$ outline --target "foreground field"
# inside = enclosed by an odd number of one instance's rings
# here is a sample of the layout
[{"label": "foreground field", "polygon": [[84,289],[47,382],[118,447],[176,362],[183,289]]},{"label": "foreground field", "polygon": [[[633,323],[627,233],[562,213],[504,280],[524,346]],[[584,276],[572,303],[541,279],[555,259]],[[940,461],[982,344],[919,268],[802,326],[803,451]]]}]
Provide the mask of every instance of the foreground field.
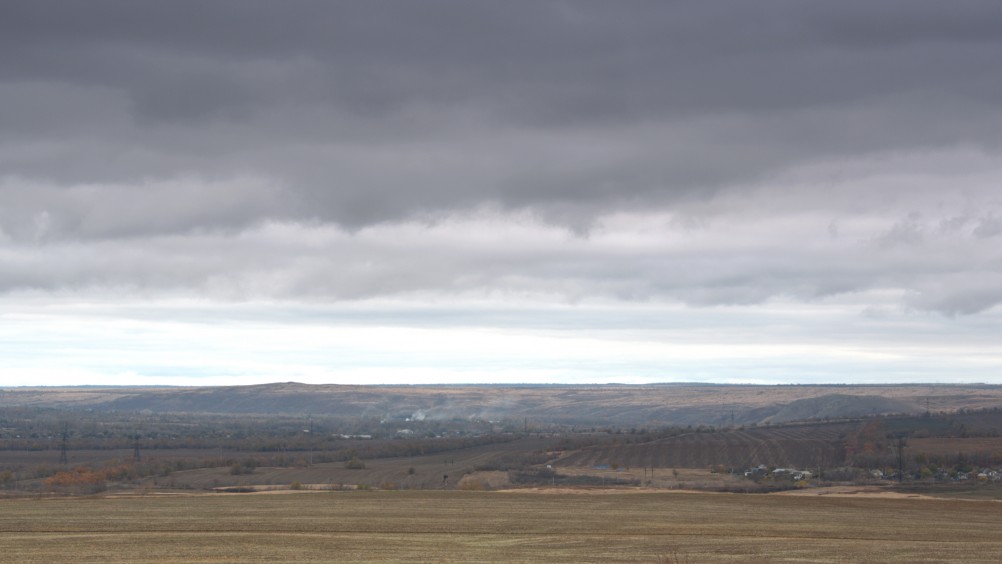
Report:
[{"label": "foreground field", "polygon": [[1002,542],[997,533],[1001,506],[997,502],[836,497],[752,496],[713,494],[592,492],[578,490],[545,496],[538,493],[427,491],[305,493],[266,495],[210,495],[0,500],[0,554],[17,562],[89,561],[149,562],[317,561],[556,562],[778,562],[938,562],[942,561],[995,562],[1002,560]]}]

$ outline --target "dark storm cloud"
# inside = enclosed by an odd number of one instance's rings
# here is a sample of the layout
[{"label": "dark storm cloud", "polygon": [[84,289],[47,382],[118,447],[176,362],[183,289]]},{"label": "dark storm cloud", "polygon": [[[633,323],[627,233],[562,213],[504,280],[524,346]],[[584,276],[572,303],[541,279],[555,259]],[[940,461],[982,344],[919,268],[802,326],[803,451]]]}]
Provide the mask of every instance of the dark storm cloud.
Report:
[{"label": "dark storm cloud", "polygon": [[[586,218],[611,207],[643,208],[707,194],[811,160],[968,143],[996,148],[1002,136],[998,108],[1002,100],[1002,6],[994,2],[889,2],[731,2],[239,2],[6,2],[0,21],[0,91],[4,100],[2,169],[7,176],[50,179],[63,186],[85,183],[126,184],[181,175],[214,178],[255,175],[287,187],[286,197],[267,213],[283,217],[318,217],[353,226],[490,202],[510,207],[538,206],[553,217]],[[264,212],[251,207],[240,220],[253,223]]]}]

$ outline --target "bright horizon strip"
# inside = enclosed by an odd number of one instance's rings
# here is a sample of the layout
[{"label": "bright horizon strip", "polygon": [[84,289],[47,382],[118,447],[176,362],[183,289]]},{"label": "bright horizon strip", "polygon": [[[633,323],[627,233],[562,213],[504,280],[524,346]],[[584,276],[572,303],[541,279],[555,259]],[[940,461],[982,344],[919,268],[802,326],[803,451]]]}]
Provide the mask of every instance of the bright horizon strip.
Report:
[{"label": "bright horizon strip", "polygon": [[[478,309],[452,309],[462,313],[462,320],[431,320],[422,325],[423,316],[442,315],[442,308],[376,304],[316,307],[274,304],[187,304],[169,302],[161,304],[64,304],[60,307],[13,307],[0,314],[0,349],[6,361],[0,369],[0,385],[226,385],[294,381],[316,384],[523,384],[562,383],[569,384],[685,382],[782,384],[897,383],[998,383],[1002,368],[1002,347],[986,338],[985,323],[998,323],[998,315],[990,313],[968,320],[970,333],[945,338],[922,323],[921,315],[903,330],[905,317],[894,321],[894,331],[864,333],[855,325],[859,318],[834,307],[784,313],[781,304],[768,313],[761,308],[608,307],[588,305],[513,309],[503,324],[473,325]],[[651,327],[652,320],[684,314],[700,318],[698,324],[690,319]],[[791,316],[812,318],[816,326],[798,325],[790,331],[782,328]],[[534,318],[549,313],[567,316],[561,321],[534,327]],[[749,315],[761,320],[756,327],[742,327]],[[838,328],[837,337],[815,330],[819,327]],[[499,313],[497,309],[481,312],[486,322]]]}]

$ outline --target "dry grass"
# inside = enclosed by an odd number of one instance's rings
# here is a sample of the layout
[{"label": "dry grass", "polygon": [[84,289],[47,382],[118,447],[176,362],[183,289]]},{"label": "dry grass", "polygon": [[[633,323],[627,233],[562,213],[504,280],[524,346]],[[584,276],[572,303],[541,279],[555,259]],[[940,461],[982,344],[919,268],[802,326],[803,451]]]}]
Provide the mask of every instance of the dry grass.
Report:
[{"label": "dry grass", "polygon": [[557,470],[560,474],[574,476],[588,476],[613,480],[636,480],[643,486],[657,488],[680,489],[721,489],[739,487],[746,487],[753,484],[741,475],[733,475],[726,473],[713,473],[707,469],[689,468],[621,468],[617,470],[574,466],[560,466]]},{"label": "dry grass", "polygon": [[[401,489],[434,489],[453,488],[461,478],[481,466],[514,453],[529,452],[551,446],[553,439],[524,438],[508,443],[499,443],[421,456],[366,459],[364,469],[347,469],[342,462],[318,464],[304,468],[259,467],[251,474],[233,476],[228,468],[209,468],[174,472],[168,477],[158,479],[158,487],[171,486],[183,488],[206,489],[223,486],[287,485],[296,480],[304,484],[351,485],[359,484],[374,487],[393,482]],[[493,488],[505,484],[499,476],[491,475],[487,483]],[[450,476],[446,482],[443,476]]]},{"label": "dry grass", "polygon": [[943,500],[672,494],[537,495],[529,493],[395,491],[250,495],[150,496],[129,498],[25,499],[0,501],[0,555],[17,562],[150,562],[316,561],[557,562],[941,562],[945,561],[996,562],[1002,559],[1002,541],[997,533],[999,503]]}]

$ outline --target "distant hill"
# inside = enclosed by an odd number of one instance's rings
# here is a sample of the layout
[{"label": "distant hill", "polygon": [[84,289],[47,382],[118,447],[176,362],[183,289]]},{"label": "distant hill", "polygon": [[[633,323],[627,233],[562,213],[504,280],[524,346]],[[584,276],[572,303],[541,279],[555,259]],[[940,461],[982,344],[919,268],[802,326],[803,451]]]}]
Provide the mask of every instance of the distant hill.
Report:
[{"label": "distant hill", "polygon": [[915,413],[925,410],[925,402],[931,400],[932,411],[1002,407],[1002,386],[974,385],[803,386],[714,385],[710,384],[499,386],[482,385],[380,386],[311,385],[291,383],[220,387],[114,387],[8,388],[0,390],[0,407],[24,406],[140,412],[301,415],[384,418],[518,420],[586,426],[699,425],[727,426],[826,418],[839,418],[886,413]]},{"label": "distant hill", "polygon": [[829,394],[822,396],[797,400],[784,406],[769,418],[769,422],[778,423],[818,419],[838,419],[896,413],[915,413],[920,409],[912,402],[880,396],[866,395]]}]

